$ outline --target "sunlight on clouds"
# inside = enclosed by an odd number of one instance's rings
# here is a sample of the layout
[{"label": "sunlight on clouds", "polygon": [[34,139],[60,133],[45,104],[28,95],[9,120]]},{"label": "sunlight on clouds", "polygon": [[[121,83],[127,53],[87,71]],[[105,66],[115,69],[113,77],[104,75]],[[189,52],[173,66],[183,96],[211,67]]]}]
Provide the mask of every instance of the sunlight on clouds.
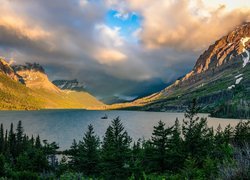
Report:
[{"label": "sunlight on clouds", "polygon": [[8,29],[13,30],[19,33],[20,33],[20,35],[27,37],[33,40],[36,40],[41,39],[47,37],[51,35],[50,33],[37,26],[31,27],[29,25],[28,26],[24,20],[17,17],[7,16],[3,16],[1,17],[0,18],[0,26],[4,27]]},{"label": "sunlight on clouds", "polygon": [[250,20],[250,9],[240,9],[226,10],[226,4],[210,8],[200,0],[195,0],[191,1],[183,0],[168,1],[162,0],[155,1],[145,0],[128,0],[128,6],[135,11],[138,11],[142,15],[144,20],[142,26],[143,31],[140,36],[142,42],[149,48],[156,48],[167,47],[185,50],[199,51],[205,49],[210,44],[243,22]]},{"label": "sunlight on clouds", "polygon": [[95,57],[97,61],[101,64],[112,65],[113,63],[122,62],[125,60],[126,60],[127,56],[124,54],[118,51],[111,49],[101,49],[97,51]]}]

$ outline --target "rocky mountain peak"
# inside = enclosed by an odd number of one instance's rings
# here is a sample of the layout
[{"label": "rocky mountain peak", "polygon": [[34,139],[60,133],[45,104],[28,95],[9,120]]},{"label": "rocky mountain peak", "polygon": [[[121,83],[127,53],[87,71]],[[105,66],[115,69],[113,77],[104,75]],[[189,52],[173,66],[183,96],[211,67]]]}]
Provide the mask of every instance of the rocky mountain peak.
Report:
[{"label": "rocky mountain peak", "polygon": [[60,89],[58,88],[53,84],[52,84],[48,78],[47,74],[46,74],[44,69],[40,64],[36,63],[26,63],[23,65],[16,65],[12,66],[14,70],[19,77],[19,81],[26,85],[28,87],[32,89],[42,89],[55,92],[60,92]]},{"label": "rocky mountain peak", "polygon": [[222,65],[234,59],[240,55],[243,55],[244,57],[248,55],[248,49],[250,49],[250,23],[248,22],[249,23],[244,23],[236,28],[236,29],[232,31],[227,35],[223,37],[217,41],[206,50],[198,59],[193,69],[192,74],[198,74],[209,70],[213,70]]},{"label": "rocky mountain peak", "polygon": [[12,79],[16,81],[19,79],[17,75],[13,69],[7,61],[6,61],[2,58],[0,58],[0,72],[1,72],[6,75]]},{"label": "rocky mountain peak", "polygon": [[29,63],[27,62],[23,65],[14,65],[12,66],[15,71],[27,71],[40,72],[45,74],[45,70],[44,69],[40,64],[36,63]]},{"label": "rocky mountain peak", "polygon": [[84,91],[86,90],[85,87],[84,83],[80,83],[77,79],[72,79],[74,80],[53,80],[55,81],[51,82],[59,88],[63,90],[71,90],[80,91]]}]

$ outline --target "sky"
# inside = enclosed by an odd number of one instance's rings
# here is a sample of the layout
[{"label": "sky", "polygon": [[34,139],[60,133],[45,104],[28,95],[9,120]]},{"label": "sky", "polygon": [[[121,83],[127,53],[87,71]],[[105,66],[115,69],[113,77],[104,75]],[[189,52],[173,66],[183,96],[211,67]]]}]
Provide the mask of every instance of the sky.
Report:
[{"label": "sky", "polygon": [[127,98],[134,97],[157,91],[184,74],[191,70],[199,55],[218,39],[242,23],[250,20],[250,0],[141,0],[34,0],[0,0],[0,56],[12,59],[18,64],[26,62],[37,62],[44,66],[51,80],[60,79],[77,79],[85,84],[93,94],[100,98],[114,95]]}]

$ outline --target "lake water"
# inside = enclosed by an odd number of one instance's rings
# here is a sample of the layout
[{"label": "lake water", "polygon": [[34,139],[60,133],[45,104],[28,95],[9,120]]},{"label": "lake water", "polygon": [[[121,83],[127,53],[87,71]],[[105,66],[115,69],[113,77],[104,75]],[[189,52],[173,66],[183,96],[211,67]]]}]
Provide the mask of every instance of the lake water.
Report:
[{"label": "lake water", "polygon": [[[158,121],[161,120],[166,123],[167,127],[173,125],[177,117],[181,122],[184,117],[183,113],[148,112],[128,111],[98,111],[76,110],[44,110],[40,111],[0,111],[0,123],[4,123],[4,129],[9,128],[11,122],[14,123],[14,127],[16,128],[17,123],[20,119],[22,121],[24,128],[26,134],[30,136],[33,134],[35,137],[38,133],[41,139],[47,139],[49,142],[56,141],[63,150],[70,147],[74,139],[78,140],[82,139],[83,135],[86,130],[88,125],[91,124],[94,126],[96,134],[102,137],[111,121],[118,116],[121,118],[123,124],[131,137],[135,140],[139,138],[143,138],[147,139],[151,137],[152,130],[154,125],[157,125]],[[223,128],[230,123],[234,127],[240,120],[228,119],[224,119],[212,118],[208,117],[208,125],[217,128],[220,123]],[[108,115],[108,119],[100,119],[106,114]],[[207,114],[200,114],[199,117],[207,117]]]}]

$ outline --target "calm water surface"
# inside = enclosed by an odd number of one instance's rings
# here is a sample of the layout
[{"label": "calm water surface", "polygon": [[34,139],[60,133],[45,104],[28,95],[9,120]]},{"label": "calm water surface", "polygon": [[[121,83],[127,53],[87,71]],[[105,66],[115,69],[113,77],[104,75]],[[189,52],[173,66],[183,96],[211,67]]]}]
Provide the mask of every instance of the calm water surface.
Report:
[{"label": "calm water surface", "polygon": [[[97,134],[102,138],[106,129],[112,120],[118,116],[120,116],[123,124],[131,137],[135,140],[139,138],[150,138],[154,125],[157,125],[158,120],[161,120],[166,123],[167,127],[173,125],[176,118],[179,118],[180,122],[184,117],[183,113],[148,112],[128,111],[98,111],[76,110],[44,110],[40,111],[0,111],[0,123],[3,123],[5,128],[9,128],[11,122],[13,122],[16,129],[17,121],[22,120],[24,128],[26,134],[36,136],[38,133],[42,139],[47,139],[49,142],[56,141],[63,150],[70,147],[72,143],[73,139],[80,140],[83,136],[83,134],[87,128],[89,124],[93,125]],[[220,123],[223,128],[230,123],[234,127],[240,120],[228,119],[224,119],[212,118],[208,117],[208,122],[209,126],[217,127]],[[108,119],[102,119],[100,118],[106,114],[108,115]],[[200,117],[207,117],[207,114],[201,114]]]}]

